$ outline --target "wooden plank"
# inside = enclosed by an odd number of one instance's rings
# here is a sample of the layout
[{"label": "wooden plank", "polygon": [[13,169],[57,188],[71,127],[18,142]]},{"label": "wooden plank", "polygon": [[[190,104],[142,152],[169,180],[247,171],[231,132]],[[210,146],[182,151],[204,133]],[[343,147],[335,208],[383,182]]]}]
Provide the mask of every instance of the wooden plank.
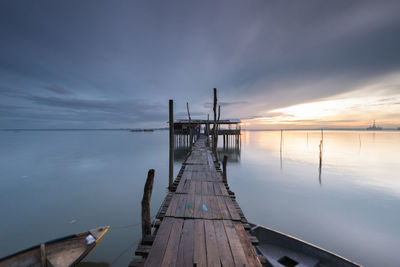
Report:
[{"label": "wooden plank", "polygon": [[185,212],[184,216],[188,218],[192,218],[194,217],[195,199],[195,195],[193,194],[191,194],[187,196],[187,200],[186,205]]},{"label": "wooden plank", "polygon": [[202,193],[200,194],[204,195],[208,195],[209,194],[208,189],[207,182],[205,181],[201,181],[203,182],[200,182],[202,187],[202,191],[201,191]]},{"label": "wooden plank", "polygon": [[206,243],[207,262],[207,266],[220,266],[220,262],[218,249],[214,227],[212,220],[204,220],[205,235]]},{"label": "wooden plank", "polygon": [[196,186],[196,181],[192,180],[190,180],[189,191],[188,189],[188,194],[195,194]]},{"label": "wooden plank", "polygon": [[231,217],[227,206],[222,196],[216,196],[216,199],[219,206],[221,215],[223,219],[231,219]]},{"label": "wooden plank", "polygon": [[180,196],[176,194],[175,193],[172,197],[171,201],[169,205],[166,213],[165,216],[174,216],[178,203],[179,197]]},{"label": "wooden plank", "polygon": [[183,219],[174,219],[166,249],[163,257],[162,266],[175,266],[177,261],[178,250],[179,246],[178,246],[180,239],[183,223]]},{"label": "wooden plank", "polygon": [[225,202],[231,216],[232,220],[240,220],[241,218],[241,217],[238,213],[236,208],[233,203],[230,197],[222,197]]},{"label": "wooden plank", "polygon": [[207,157],[209,168],[210,169],[214,168],[214,164],[213,159],[211,153],[207,153]]},{"label": "wooden plank", "polygon": [[215,195],[215,191],[214,189],[213,182],[204,182],[207,184],[207,188],[208,194],[213,195]]},{"label": "wooden plank", "polygon": [[186,179],[181,179],[177,187],[176,192],[179,193],[184,193],[184,187],[188,181],[191,181]]},{"label": "wooden plank", "polygon": [[212,219],[222,219],[222,216],[216,196],[209,196],[210,204],[210,209],[212,213]]},{"label": "wooden plank", "polygon": [[248,263],[247,258],[244,252],[237,233],[232,221],[228,220],[223,220],[224,225],[227,236],[233,257],[235,265],[238,266],[250,266]]},{"label": "wooden plank", "polygon": [[214,182],[213,184],[215,195],[222,195],[221,189],[220,188],[220,184],[222,183]]},{"label": "wooden plank", "polygon": [[195,194],[201,194],[202,192],[202,185],[201,181],[195,181],[196,186],[195,190]]},{"label": "wooden plank", "polygon": [[165,217],[161,224],[156,236],[155,240],[152,246],[147,259],[144,266],[146,267],[149,266],[149,267],[154,266],[159,266],[161,265],[168,241],[171,230],[173,224],[174,218],[169,217]]},{"label": "wooden plank", "polygon": [[181,239],[179,243],[178,255],[177,262],[177,266],[193,266],[194,244],[194,235],[195,231],[194,226],[194,220],[184,220],[183,228],[182,231],[181,235]]},{"label": "wooden plank", "polygon": [[234,263],[233,258],[229,244],[229,243],[225,230],[225,228],[222,220],[214,220],[213,222],[216,235],[217,244],[222,267],[223,266],[234,266]]},{"label": "wooden plank", "polygon": [[177,217],[184,217],[186,207],[187,197],[189,195],[185,194],[181,194],[180,196],[179,194],[179,199],[178,204],[174,215],[173,213],[172,216]]},{"label": "wooden plank", "polygon": [[238,235],[245,254],[250,265],[251,266],[262,266],[260,261],[256,254],[256,253],[252,245],[242,224],[238,222],[234,222],[233,224]]},{"label": "wooden plank", "polygon": [[187,166],[184,171],[182,175],[181,180],[190,180],[191,178],[192,173],[189,169],[188,166]]},{"label": "wooden plank", "polygon": [[210,201],[209,196],[202,196],[202,212],[203,216],[202,218],[208,219],[212,219],[212,210]]},{"label": "wooden plank", "polygon": [[200,195],[195,195],[195,199],[194,214],[194,218],[201,218],[203,217],[202,208],[202,196]]},{"label": "wooden plank", "polygon": [[197,220],[195,220],[194,229],[195,227],[194,234],[194,248],[193,263],[193,267],[195,263],[197,267],[200,266],[205,266],[207,265],[206,246],[205,241],[204,224],[204,220],[195,219]]},{"label": "wooden plank", "polygon": [[220,189],[221,191],[221,195],[225,196],[229,196],[229,194],[224,184],[223,183],[219,183]]}]

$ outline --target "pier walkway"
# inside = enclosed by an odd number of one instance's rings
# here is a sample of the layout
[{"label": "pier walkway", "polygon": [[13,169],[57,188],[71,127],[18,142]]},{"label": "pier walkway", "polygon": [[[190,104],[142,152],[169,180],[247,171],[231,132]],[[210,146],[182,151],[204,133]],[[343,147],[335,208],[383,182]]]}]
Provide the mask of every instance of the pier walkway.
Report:
[{"label": "pier walkway", "polygon": [[228,185],[223,182],[222,173],[210,149],[206,144],[207,137],[202,134],[193,146],[191,151],[183,164],[171,190],[167,195],[157,215],[158,220],[155,224],[156,229],[153,234],[141,243],[136,251],[136,255],[141,255],[143,259],[136,259],[131,262],[131,266],[235,266],[262,266],[253,245],[257,244],[257,239],[250,235],[250,227],[235,199],[234,193],[230,191]]}]

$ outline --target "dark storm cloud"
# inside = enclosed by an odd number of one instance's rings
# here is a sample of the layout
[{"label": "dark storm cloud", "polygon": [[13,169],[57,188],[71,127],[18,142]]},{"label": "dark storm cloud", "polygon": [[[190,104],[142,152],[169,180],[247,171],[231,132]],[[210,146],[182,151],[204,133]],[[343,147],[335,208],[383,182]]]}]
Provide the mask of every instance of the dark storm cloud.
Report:
[{"label": "dark storm cloud", "polygon": [[[148,120],[156,125],[166,122],[168,98],[175,99],[177,114],[185,114],[185,103],[189,101],[194,115],[204,116],[211,111],[212,87],[218,87],[223,117],[249,117],[263,115],[268,110],[334,95],[368,83],[371,78],[400,70],[400,17],[398,13],[400,2],[396,1],[151,1],[7,1],[0,1],[0,96],[0,105],[14,108],[14,119],[19,113],[25,120],[13,120],[7,111],[0,114],[1,127],[24,127],[24,123],[31,118],[32,126],[37,118],[44,126],[47,117],[52,126],[62,127],[66,121],[85,126],[88,121],[102,125],[127,126],[140,125]],[[58,124],[53,121],[53,113],[59,116]]]}]

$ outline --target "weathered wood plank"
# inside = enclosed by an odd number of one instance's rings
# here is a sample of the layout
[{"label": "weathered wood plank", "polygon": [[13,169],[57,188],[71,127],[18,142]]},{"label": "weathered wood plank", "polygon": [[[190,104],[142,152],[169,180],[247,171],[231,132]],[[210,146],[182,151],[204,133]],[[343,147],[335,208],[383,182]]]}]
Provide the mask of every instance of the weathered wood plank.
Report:
[{"label": "weathered wood plank", "polygon": [[202,193],[202,185],[201,181],[195,181],[196,188],[195,189],[195,194],[199,194],[200,196]]},{"label": "weathered wood plank", "polygon": [[246,256],[244,252],[237,233],[232,221],[228,220],[224,220],[224,225],[227,236],[233,257],[235,265],[238,266],[250,266],[248,263]]},{"label": "weathered wood plank", "polygon": [[196,266],[206,266],[207,264],[206,246],[205,241],[204,224],[204,220],[200,220],[196,219],[195,221],[194,228],[195,228],[194,233],[194,238],[195,242],[194,243],[194,247],[193,264],[196,264]]},{"label": "weathered wood plank", "polygon": [[219,183],[220,191],[221,191],[221,195],[225,196],[229,196],[229,194],[224,184],[223,183]]},{"label": "weathered wood plank", "polygon": [[233,203],[230,197],[221,197],[225,202],[231,216],[232,220],[240,220],[241,218],[241,217],[238,213],[236,208]]},{"label": "weathered wood plank", "polygon": [[216,196],[216,198],[218,205],[219,206],[221,215],[223,219],[227,219],[227,220],[231,219],[231,217],[227,206],[222,196]]},{"label": "weathered wood plank", "polygon": [[222,216],[221,211],[219,207],[218,200],[217,202],[216,196],[209,196],[210,203],[210,207],[212,214],[212,218],[215,219],[222,219]]},{"label": "weathered wood plank", "polygon": [[206,243],[207,262],[207,266],[220,266],[220,262],[218,249],[214,227],[212,220],[204,220],[205,235]]},{"label": "weathered wood plank", "polygon": [[194,236],[195,231],[194,226],[194,220],[184,220],[184,223],[179,244],[177,263],[177,266],[193,266],[193,265],[194,257],[193,259],[194,251],[194,241],[195,243]]},{"label": "weathered wood plank", "polygon": [[194,218],[202,218],[203,215],[202,210],[202,196],[200,195],[195,195],[195,201],[194,214]]},{"label": "weathered wood plank", "polygon": [[191,194],[187,196],[187,200],[186,205],[185,212],[184,216],[188,218],[192,218],[194,217],[195,199],[195,195],[193,194]]},{"label": "weathered wood plank", "polygon": [[222,267],[223,266],[234,266],[233,256],[232,255],[228,239],[225,230],[225,228],[222,220],[214,220],[213,222],[216,235],[217,244]]},{"label": "weathered wood plank", "polygon": [[222,195],[221,189],[220,186],[221,183],[215,182],[213,184],[215,195]]},{"label": "weathered wood plank", "polygon": [[207,195],[209,194],[208,189],[207,182],[205,181],[203,181],[201,182],[202,190],[201,194],[203,195]]},{"label": "weathered wood plank", "polygon": [[158,231],[154,242],[144,266],[160,266],[162,262],[163,258],[169,238],[174,219],[169,217],[165,217]]},{"label": "weathered wood plank", "polygon": [[215,192],[213,182],[205,182],[207,185],[207,190],[209,195],[216,195]]},{"label": "weathered wood plank", "polygon": [[178,246],[180,239],[183,223],[183,219],[174,219],[166,249],[163,257],[162,266],[175,266],[177,261],[178,251],[179,246]]},{"label": "weathered wood plank", "polygon": [[175,194],[172,197],[171,201],[168,207],[167,211],[165,215],[168,216],[174,216],[174,214],[175,214],[179,199],[179,195]]},{"label": "weathered wood plank", "polygon": [[210,201],[209,196],[202,196],[202,203],[203,203],[202,207],[202,211],[203,217],[201,218],[208,219],[212,219],[213,217],[212,212],[211,205]]},{"label": "weathered wood plank", "polygon": [[179,194],[179,199],[178,204],[174,215],[173,213],[171,216],[178,217],[184,217],[186,207],[187,197],[189,195],[185,194],[181,194],[180,196]]},{"label": "weathered wood plank", "polygon": [[242,246],[248,262],[249,262],[250,266],[262,266],[260,261],[256,254],[255,250],[254,249],[242,224],[237,222],[233,222],[234,226],[237,233],[239,237],[240,242]]},{"label": "weathered wood plank", "polygon": [[190,184],[188,192],[188,194],[195,194],[196,190],[196,181],[192,180],[190,180]]}]

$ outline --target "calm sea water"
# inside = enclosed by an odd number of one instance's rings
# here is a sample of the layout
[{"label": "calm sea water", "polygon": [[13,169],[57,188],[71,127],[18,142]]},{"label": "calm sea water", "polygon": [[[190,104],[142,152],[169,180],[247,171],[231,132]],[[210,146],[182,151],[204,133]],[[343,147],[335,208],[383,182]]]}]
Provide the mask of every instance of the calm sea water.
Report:
[{"label": "calm sea water", "polygon": [[[320,131],[293,131],[283,132],[281,150],[281,133],[273,131],[246,132],[242,133],[242,144],[240,149],[219,150],[229,155],[228,172],[228,181],[249,221],[267,226],[305,240],[332,251],[366,266],[399,266],[398,254],[400,246],[400,157],[400,132],[369,132],[325,131],[321,169],[319,155]],[[156,175],[152,199],[152,214],[156,213],[165,195],[168,178],[168,131],[140,133],[100,131],[92,132],[73,131],[69,132],[0,132],[0,210],[2,215],[0,222],[0,257],[49,240],[103,225],[111,225],[111,229],[98,246],[84,261],[89,262],[104,262],[114,266],[128,266],[140,237],[140,203],[144,184],[148,169],[155,168]],[[179,169],[185,150],[181,149],[176,153],[175,174]]]}]

